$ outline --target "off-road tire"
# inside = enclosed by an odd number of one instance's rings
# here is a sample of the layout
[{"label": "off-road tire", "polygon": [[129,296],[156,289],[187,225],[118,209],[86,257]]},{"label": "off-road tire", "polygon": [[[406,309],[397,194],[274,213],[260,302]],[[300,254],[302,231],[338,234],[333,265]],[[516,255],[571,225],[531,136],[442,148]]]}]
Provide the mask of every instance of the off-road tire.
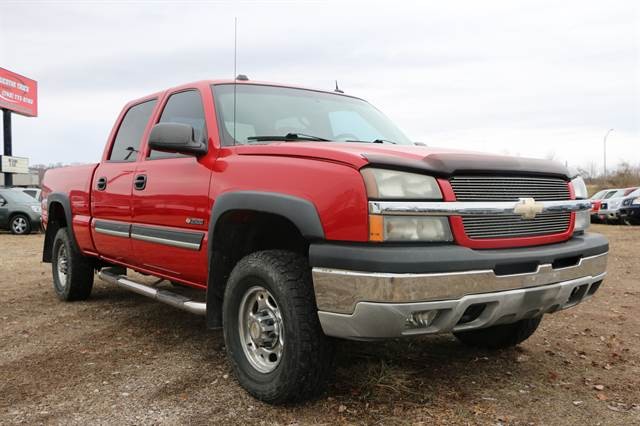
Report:
[{"label": "off-road tire", "polygon": [[[59,298],[64,301],[70,301],[85,300],[90,296],[94,281],[94,266],[91,260],[77,251],[73,246],[66,228],[60,228],[55,237],[52,250],[52,270],[54,291]],[[63,252],[66,257],[66,273],[64,277],[58,270],[60,257]],[[60,251],[63,246],[64,252]]]},{"label": "off-road tire", "polygon": [[526,319],[510,324],[499,325],[482,329],[454,333],[455,337],[468,346],[493,350],[506,348],[515,346],[523,342],[534,334],[541,321],[542,316],[534,318]]},{"label": "off-road tire", "polygon": [[[32,225],[31,221],[27,215],[23,214],[17,214],[12,217],[10,221],[9,228],[12,234],[17,235],[29,235],[32,231]],[[18,231],[16,225],[15,227],[17,221],[22,221],[23,230]]]},{"label": "off-road tire", "polygon": [[[283,404],[307,400],[317,396],[324,390],[333,370],[334,352],[334,342],[324,335],[319,322],[311,276],[307,260],[296,253],[279,250],[270,250],[253,253],[240,260],[231,272],[224,295],[223,310],[223,326],[226,350],[238,381],[255,398],[271,404]],[[256,286],[263,287],[274,297],[282,316],[284,344],[279,364],[273,371],[264,373],[253,367],[243,349],[239,330],[241,301],[245,295]]]}]

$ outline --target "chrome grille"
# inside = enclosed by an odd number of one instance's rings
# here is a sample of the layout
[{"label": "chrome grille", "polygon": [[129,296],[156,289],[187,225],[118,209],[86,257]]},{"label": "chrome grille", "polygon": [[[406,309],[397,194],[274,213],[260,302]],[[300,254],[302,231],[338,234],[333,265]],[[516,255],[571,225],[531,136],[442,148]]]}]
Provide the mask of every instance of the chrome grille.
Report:
[{"label": "chrome grille", "polygon": [[520,198],[533,198],[538,201],[565,200],[570,198],[567,182],[559,178],[533,177],[505,177],[483,176],[457,176],[449,180],[458,201],[516,201]]},{"label": "chrome grille", "polygon": [[[522,198],[533,198],[538,201],[569,200],[570,196],[567,182],[559,178],[537,177],[457,176],[450,179],[452,188],[458,201],[516,201]],[[470,239],[513,238],[557,234],[565,232],[569,226],[571,213],[566,212],[538,214],[534,219],[524,219],[518,215],[496,215],[466,216],[462,217],[465,232]]]},{"label": "chrome grille", "polygon": [[510,238],[556,234],[565,232],[569,226],[571,213],[567,212],[562,212],[558,213],[543,213],[538,215],[533,219],[524,219],[518,215],[498,215],[476,216],[463,216],[462,218],[466,235],[472,239]]}]

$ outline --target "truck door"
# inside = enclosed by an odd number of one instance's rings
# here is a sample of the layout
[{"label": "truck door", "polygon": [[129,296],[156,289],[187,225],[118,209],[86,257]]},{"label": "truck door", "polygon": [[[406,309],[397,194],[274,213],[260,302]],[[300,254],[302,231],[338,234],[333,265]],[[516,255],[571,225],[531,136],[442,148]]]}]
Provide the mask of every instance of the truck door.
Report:
[{"label": "truck door", "polygon": [[95,246],[99,254],[114,260],[128,263],[131,259],[131,244],[129,236],[132,213],[131,203],[133,179],[141,143],[148,130],[151,115],[158,99],[151,99],[129,107],[121,118],[115,134],[111,138],[111,142],[106,153],[94,174],[91,195],[92,225],[92,234]]},{"label": "truck door", "polygon": [[[180,154],[152,151],[145,147],[144,158],[139,162],[134,176],[133,205],[133,223],[131,231],[132,249],[136,256],[136,262],[140,267],[172,279],[205,286],[207,274],[207,262],[206,233],[208,228],[210,204],[208,198],[211,170],[194,157]],[[178,122],[192,125],[196,139],[208,140],[202,96],[199,90],[190,89],[172,93],[166,98],[157,122]]]}]

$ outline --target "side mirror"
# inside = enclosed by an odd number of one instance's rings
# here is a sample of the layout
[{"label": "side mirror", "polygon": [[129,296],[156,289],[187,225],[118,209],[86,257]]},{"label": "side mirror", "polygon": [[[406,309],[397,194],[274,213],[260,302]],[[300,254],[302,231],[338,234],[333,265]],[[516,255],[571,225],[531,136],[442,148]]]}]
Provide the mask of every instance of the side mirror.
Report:
[{"label": "side mirror", "polygon": [[2,199],[0,199],[0,207],[5,206],[7,204],[6,200]]},{"label": "side mirror", "polygon": [[154,150],[166,152],[170,152],[196,156],[206,155],[207,151],[207,145],[200,141],[195,141],[194,136],[194,128],[189,124],[170,122],[156,124],[152,129],[149,139],[149,147]]}]

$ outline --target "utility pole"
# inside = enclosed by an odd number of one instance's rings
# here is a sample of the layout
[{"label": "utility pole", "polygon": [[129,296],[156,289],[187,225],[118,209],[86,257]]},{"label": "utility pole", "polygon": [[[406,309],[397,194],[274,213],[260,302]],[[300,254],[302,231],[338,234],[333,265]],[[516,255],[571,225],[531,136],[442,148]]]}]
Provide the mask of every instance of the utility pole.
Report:
[{"label": "utility pole", "polygon": [[611,132],[615,129],[612,128],[608,130],[604,137],[604,144],[603,142],[604,150],[604,177],[605,181],[607,177],[607,168],[606,151],[606,147],[607,139],[610,133]]},{"label": "utility pole", "polygon": [[[3,113],[3,125],[4,147],[4,156],[12,156],[12,136],[11,115],[11,111],[7,109],[2,109]],[[4,172],[4,187],[13,187],[12,173]]]}]

